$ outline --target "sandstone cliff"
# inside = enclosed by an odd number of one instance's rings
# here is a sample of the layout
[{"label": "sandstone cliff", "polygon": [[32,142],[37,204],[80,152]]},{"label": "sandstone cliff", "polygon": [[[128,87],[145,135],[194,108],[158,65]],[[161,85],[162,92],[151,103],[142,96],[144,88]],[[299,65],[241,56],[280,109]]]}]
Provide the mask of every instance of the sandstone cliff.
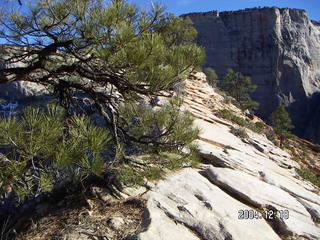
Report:
[{"label": "sandstone cliff", "polygon": [[253,98],[261,104],[257,114],[266,120],[272,111],[278,106],[283,104],[287,106],[296,127],[296,134],[320,142],[320,134],[312,134],[319,131],[314,124],[308,126],[309,120],[312,122],[319,121],[319,117],[315,120],[313,114],[315,108],[320,102],[317,96],[320,91],[320,23],[310,20],[304,10],[292,9],[264,8],[257,8],[231,12],[221,12],[191,13],[182,16],[191,18],[198,33],[197,42],[204,47],[207,55],[206,65],[215,69],[221,78],[229,67],[246,75],[252,76],[254,83],[258,85],[257,91],[253,94]]}]

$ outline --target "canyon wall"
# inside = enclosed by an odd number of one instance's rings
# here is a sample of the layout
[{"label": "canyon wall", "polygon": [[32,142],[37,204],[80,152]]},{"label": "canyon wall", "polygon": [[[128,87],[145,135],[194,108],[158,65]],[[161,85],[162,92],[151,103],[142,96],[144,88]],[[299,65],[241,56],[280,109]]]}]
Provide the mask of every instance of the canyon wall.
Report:
[{"label": "canyon wall", "polygon": [[261,104],[257,114],[266,120],[278,105],[285,105],[289,111],[295,126],[295,133],[308,139],[320,142],[320,134],[313,134],[320,130],[316,123],[320,121],[320,115],[315,113],[320,102],[318,95],[320,91],[320,23],[310,20],[304,10],[292,9],[280,9],[274,8],[259,8],[228,12],[218,12],[214,11],[203,13],[192,13],[181,16],[190,18],[198,32],[197,43],[204,47],[207,55],[206,66],[214,68],[222,80],[227,68],[232,68],[252,77],[254,83],[259,86],[252,97]]}]

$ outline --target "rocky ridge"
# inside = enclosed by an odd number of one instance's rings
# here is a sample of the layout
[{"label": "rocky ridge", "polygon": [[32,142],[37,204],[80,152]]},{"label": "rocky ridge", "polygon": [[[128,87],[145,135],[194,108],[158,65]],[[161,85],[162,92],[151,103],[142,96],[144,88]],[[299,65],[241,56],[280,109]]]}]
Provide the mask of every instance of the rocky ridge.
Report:
[{"label": "rocky ridge", "polygon": [[257,114],[266,120],[272,111],[279,105],[287,106],[296,127],[295,131],[300,136],[315,141],[320,141],[320,131],[318,126],[319,118],[320,66],[320,24],[309,19],[305,10],[272,8],[258,8],[227,12],[220,12],[214,11],[202,13],[192,13],[181,16],[190,18],[198,32],[197,43],[205,49],[207,57],[206,66],[214,68],[222,79],[228,67],[252,77],[254,82],[258,87],[252,97],[261,104]]},{"label": "rocky ridge", "polygon": [[[206,83],[204,75],[198,73],[194,79],[186,81],[185,100],[185,108],[192,112],[196,118],[196,125],[202,129],[198,142],[201,156],[205,159],[207,164],[202,164],[200,169],[185,169],[169,176],[155,185],[146,195],[148,219],[143,220],[148,223],[145,231],[139,234],[141,240],[155,239],[153,240],[188,239],[192,240],[215,239],[320,239],[319,219],[320,215],[320,197],[318,188],[300,178],[295,171],[299,166],[288,153],[278,148],[263,135],[257,134],[247,129],[248,139],[244,140],[230,133],[230,129],[234,125],[216,116],[215,111],[224,108],[234,109],[241,116],[240,110],[230,104],[223,103],[223,97],[219,94]],[[262,218],[242,219],[240,210],[259,213]],[[266,212],[272,214],[277,210],[282,213],[287,212],[290,216],[286,219],[282,216],[266,216]]]}]

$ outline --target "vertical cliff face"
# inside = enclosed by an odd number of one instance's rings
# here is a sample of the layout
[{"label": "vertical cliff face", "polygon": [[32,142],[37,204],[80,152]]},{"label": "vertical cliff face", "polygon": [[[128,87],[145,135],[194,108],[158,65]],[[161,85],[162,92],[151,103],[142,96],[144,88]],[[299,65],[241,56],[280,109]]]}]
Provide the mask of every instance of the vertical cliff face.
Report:
[{"label": "vertical cliff face", "polygon": [[261,104],[258,115],[266,119],[276,107],[283,104],[287,106],[297,128],[296,133],[303,136],[306,126],[313,113],[315,95],[320,91],[320,24],[310,20],[304,10],[269,8],[259,8],[230,12],[220,12],[194,13],[183,15],[191,18],[198,33],[198,43],[205,48],[207,55],[206,65],[215,69],[222,79],[228,67],[253,77],[253,82],[259,86],[252,97]]}]

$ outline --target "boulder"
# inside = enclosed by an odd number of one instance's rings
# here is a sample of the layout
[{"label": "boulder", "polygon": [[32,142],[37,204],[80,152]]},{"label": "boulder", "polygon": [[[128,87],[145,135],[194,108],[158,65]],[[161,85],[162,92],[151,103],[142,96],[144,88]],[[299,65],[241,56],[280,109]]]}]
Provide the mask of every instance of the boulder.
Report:
[{"label": "boulder", "polygon": [[287,192],[273,185],[264,182],[255,177],[243,172],[230,169],[226,169],[210,167],[203,172],[208,178],[208,179],[221,188],[254,207],[255,207],[264,211],[272,211],[272,221],[276,216],[274,211],[288,211],[289,215],[288,219],[282,218],[278,216],[278,221],[274,219],[274,223],[279,228],[282,233],[300,236],[305,236],[311,239],[320,239],[320,227],[316,226],[307,210],[298,200]]},{"label": "boulder", "polygon": [[25,98],[38,96],[42,94],[46,94],[47,92],[46,88],[40,84],[22,81],[17,82],[1,84],[0,85],[0,98],[9,101],[19,101]]},{"label": "boulder", "polygon": [[150,191],[146,197],[148,200],[147,209],[150,215],[150,221],[147,230],[139,234],[139,239],[144,240],[168,240],[185,239],[196,240],[200,239],[213,240],[220,240],[231,239],[235,240],[252,239],[266,239],[275,240],[280,239],[267,222],[263,219],[239,219],[239,210],[254,210],[249,206],[244,204],[230,196],[218,187],[208,181],[199,171],[191,169],[186,169],[175,174],[160,182]]}]

